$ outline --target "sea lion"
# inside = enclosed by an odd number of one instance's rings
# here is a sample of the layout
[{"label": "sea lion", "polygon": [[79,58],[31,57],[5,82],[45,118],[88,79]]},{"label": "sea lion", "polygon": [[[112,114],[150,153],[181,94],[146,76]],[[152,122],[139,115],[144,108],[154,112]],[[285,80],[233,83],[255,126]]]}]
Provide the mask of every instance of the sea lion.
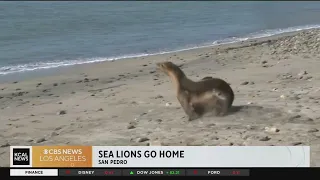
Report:
[{"label": "sea lion", "polygon": [[164,61],[166,62],[156,63],[157,67],[163,72],[170,77],[175,86],[177,98],[186,114],[189,116],[189,121],[202,117],[205,113],[212,112],[216,115],[226,115],[234,100],[234,93],[232,89],[229,84],[225,81],[219,78],[215,78],[207,76],[203,78],[199,81],[194,81],[188,78],[182,70],[175,64],[169,61]]}]

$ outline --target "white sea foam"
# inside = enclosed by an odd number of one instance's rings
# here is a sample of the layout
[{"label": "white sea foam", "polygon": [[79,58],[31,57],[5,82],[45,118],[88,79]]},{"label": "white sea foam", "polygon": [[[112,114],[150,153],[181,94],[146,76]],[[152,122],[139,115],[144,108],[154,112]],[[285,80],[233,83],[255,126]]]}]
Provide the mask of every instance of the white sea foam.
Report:
[{"label": "white sea foam", "polygon": [[320,25],[308,25],[306,26],[300,26],[281,29],[266,30],[249,34],[249,35],[241,37],[233,37],[215,41],[210,43],[206,43],[201,45],[184,48],[168,51],[163,51],[155,53],[145,53],[128,55],[113,57],[102,57],[82,59],[70,60],[66,61],[64,60],[60,60],[49,62],[43,62],[24,64],[19,65],[9,66],[0,67],[0,75],[4,75],[8,74],[28,71],[32,71],[42,69],[47,69],[74,65],[91,63],[116,60],[123,59],[138,57],[142,57],[147,56],[164,54],[183,51],[200,48],[213,46],[221,44],[226,44],[244,41],[246,40],[267,37],[279,34],[293,32],[310,29],[320,28]]}]

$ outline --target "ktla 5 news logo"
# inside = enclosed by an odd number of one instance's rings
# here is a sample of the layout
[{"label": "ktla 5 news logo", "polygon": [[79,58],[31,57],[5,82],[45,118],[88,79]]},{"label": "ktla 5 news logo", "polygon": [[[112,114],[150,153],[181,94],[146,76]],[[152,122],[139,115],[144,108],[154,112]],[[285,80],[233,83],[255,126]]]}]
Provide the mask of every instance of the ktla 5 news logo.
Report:
[{"label": "ktla 5 news logo", "polygon": [[28,148],[13,148],[13,165],[30,165],[30,149]]}]

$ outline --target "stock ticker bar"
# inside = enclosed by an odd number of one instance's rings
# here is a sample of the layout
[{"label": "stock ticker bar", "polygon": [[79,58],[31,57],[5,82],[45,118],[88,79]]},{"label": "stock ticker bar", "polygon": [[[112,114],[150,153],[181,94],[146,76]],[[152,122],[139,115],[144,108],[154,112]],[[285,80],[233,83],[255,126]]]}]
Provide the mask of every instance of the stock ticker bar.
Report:
[{"label": "stock ticker bar", "polygon": [[15,168],[13,169],[1,167],[0,175],[3,179],[7,179],[6,177],[12,176],[29,177],[37,177],[37,176],[41,179],[47,179],[44,177],[59,177],[59,179],[68,178],[74,176],[79,177],[83,176],[90,177],[101,177],[132,176],[216,176],[214,177],[223,176],[242,176],[265,177],[273,177],[278,176],[295,177],[299,176],[303,177],[307,177],[311,176],[316,177],[320,177],[320,167],[298,168],[247,168],[249,169],[241,168],[151,168],[143,168],[139,169],[135,168],[83,168],[81,169],[65,168]]},{"label": "stock ticker bar", "polygon": [[32,168],[28,169],[10,169],[10,176],[249,176],[249,169],[135,169],[137,168],[131,169],[103,169],[99,168],[77,169],[35,169]]}]

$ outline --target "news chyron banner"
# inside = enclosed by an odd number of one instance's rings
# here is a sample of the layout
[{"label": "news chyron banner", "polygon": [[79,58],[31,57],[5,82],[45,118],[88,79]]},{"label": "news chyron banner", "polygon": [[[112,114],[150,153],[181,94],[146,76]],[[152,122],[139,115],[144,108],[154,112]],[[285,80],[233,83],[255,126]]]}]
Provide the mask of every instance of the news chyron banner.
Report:
[{"label": "news chyron banner", "polygon": [[10,167],[68,167],[110,167],[114,168],[119,167],[182,167],[186,168],[191,167],[269,167],[310,167],[310,146],[10,146]]}]

